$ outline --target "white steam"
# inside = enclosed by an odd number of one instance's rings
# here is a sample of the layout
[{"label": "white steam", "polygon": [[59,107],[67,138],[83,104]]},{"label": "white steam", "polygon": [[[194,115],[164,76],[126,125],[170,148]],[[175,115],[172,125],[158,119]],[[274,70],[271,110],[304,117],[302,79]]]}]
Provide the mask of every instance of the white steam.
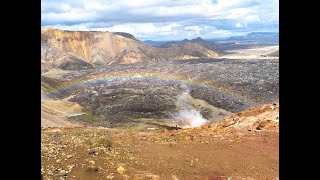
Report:
[{"label": "white steam", "polygon": [[178,113],[175,118],[182,126],[182,128],[191,128],[200,126],[205,124],[208,121],[204,118],[203,118],[199,111],[195,110],[196,109],[192,109],[190,110],[183,110]]},{"label": "white steam", "polygon": [[179,112],[175,114],[174,115],[173,117],[176,121],[177,126],[178,126],[182,128],[192,128],[200,126],[205,124],[209,121],[207,119],[203,118],[203,117],[200,112],[191,105],[189,103],[192,98],[190,94],[190,90],[185,86],[185,91],[182,92],[178,97],[176,103],[176,105],[179,110]]}]

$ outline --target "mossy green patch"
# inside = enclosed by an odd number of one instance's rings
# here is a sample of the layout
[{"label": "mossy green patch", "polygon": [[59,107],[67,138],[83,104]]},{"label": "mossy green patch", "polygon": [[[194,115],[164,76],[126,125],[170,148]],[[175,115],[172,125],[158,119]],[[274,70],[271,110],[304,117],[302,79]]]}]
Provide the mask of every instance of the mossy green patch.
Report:
[{"label": "mossy green patch", "polygon": [[101,117],[91,115],[89,114],[81,114],[83,115],[73,116],[68,118],[68,120],[82,123],[94,125],[99,125],[104,120],[100,118]]}]

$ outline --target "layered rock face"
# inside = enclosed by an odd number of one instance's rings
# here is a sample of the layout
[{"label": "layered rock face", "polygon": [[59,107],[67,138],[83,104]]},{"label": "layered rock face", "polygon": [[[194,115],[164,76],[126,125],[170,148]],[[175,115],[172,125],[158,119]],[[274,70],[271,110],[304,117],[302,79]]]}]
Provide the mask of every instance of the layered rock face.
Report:
[{"label": "layered rock face", "polygon": [[180,60],[194,58],[211,58],[218,57],[218,53],[198,44],[190,42],[186,43],[182,46],[166,48],[158,48],[147,45],[137,40],[133,36],[125,35],[119,33],[88,31],[67,31],[49,28],[41,30],[41,62],[42,72],[45,72],[53,68],[57,68],[65,70],[81,70],[91,68],[95,66],[105,66],[113,64],[127,64],[140,62],[174,60]]}]

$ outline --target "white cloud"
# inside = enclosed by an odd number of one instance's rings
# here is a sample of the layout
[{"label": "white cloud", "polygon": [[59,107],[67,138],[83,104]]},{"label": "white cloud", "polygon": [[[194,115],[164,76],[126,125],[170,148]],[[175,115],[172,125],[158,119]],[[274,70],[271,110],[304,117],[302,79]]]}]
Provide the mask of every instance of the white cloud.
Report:
[{"label": "white cloud", "polygon": [[243,27],[242,23],[239,22],[235,24],[236,29],[237,28],[239,28]]},{"label": "white cloud", "polygon": [[123,31],[131,33],[138,38],[146,38],[150,37],[161,38],[180,35],[182,32],[186,36],[206,36],[213,35],[222,36],[222,33],[230,34],[235,34],[246,31],[256,31],[252,28],[263,28],[268,27],[273,28],[278,25],[279,11],[278,0],[218,0],[214,1],[208,0],[110,0],[81,0],[77,1],[69,0],[42,0],[41,6],[42,10],[42,15],[41,22],[43,27],[60,27],[71,30],[96,30]]},{"label": "white cloud", "polygon": [[231,35],[237,35],[230,31],[217,29],[216,27],[210,26],[195,26],[197,25],[189,26],[184,26],[178,23],[128,23],[124,24],[116,25],[106,28],[88,28],[93,25],[89,23],[90,24],[80,24],[67,26],[65,25],[57,25],[53,27],[65,30],[75,30],[86,31],[90,30],[97,31],[120,32],[126,32],[132,34],[142,40],[152,39],[153,40],[181,40],[187,38],[191,39],[192,38],[200,37],[207,38],[216,38],[227,37]]},{"label": "white cloud", "polygon": [[261,21],[259,16],[255,15],[248,15],[250,16],[246,16],[244,19],[244,20],[246,23],[259,22]]},{"label": "white cloud", "polygon": [[[70,13],[75,12],[81,18],[95,12],[97,16],[92,16],[85,18],[89,21],[96,21],[111,20],[128,22],[133,17],[141,22],[146,19],[151,19],[154,21],[163,22],[163,17],[170,18],[166,21],[176,21],[177,18],[181,19],[185,19],[199,17],[204,17],[237,19],[241,18],[244,19],[248,16],[255,16],[259,17],[265,15],[265,10],[262,14],[258,12],[266,8],[270,13],[278,10],[278,1],[268,0],[263,1],[247,0],[219,0],[215,3],[209,0],[200,0],[196,1],[186,0],[178,0],[174,1],[170,0],[166,0],[162,1],[158,0],[111,0],[107,1],[99,0],[85,0],[79,1],[77,6],[73,6],[74,4],[67,0],[61,1],[54,1],[42,0],[42,16],[46,17],[42,21],[43,24],[49,24],[56,21],[59,16],[60,24],[68,23]],[[52,12],[54,12],[56,16],[52,16]]]}]

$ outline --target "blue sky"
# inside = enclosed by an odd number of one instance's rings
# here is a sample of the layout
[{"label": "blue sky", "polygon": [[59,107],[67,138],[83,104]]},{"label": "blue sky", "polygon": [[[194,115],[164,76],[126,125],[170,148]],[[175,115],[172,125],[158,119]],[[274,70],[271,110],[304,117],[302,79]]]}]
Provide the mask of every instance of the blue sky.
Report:
[{"label": "blue sky", "polygon": [[52,27],[68,30],[86,31],[93,30],[97,31],[126,32],[130,33],[140,40],[179,40],[187,38],[189,39],[199,37],[206,39],[224,38],[232,36],[245,35],[251,32],[278,32],[279,24],[279,0],[75,0],[41,0],[41,28]]}]

